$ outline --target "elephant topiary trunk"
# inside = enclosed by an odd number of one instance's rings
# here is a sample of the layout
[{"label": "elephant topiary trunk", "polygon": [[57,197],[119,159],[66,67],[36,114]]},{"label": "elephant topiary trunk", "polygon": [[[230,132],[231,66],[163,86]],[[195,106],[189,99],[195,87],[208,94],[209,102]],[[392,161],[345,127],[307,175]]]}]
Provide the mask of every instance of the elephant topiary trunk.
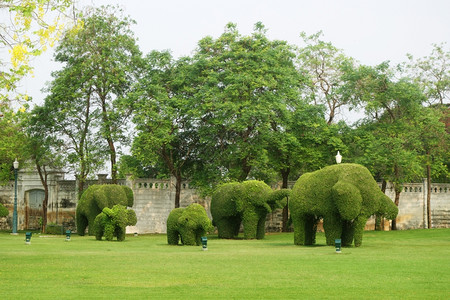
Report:
[{"label": "elephant topiary trunk", "polygon": [[185,208],[176,208],[172,210],[167,219],[167,237],[169,245],[178,245],[179,241],[184,245],[201,245],[201,237],[206,235],[207,232],[213,230],[212,224],[205,211],[204,207],[196,203],[194,203]]},{"label": "elephant topiary trunk", "polygon": [[343,246],[350,246],[354,240],[355,247],[360,246],[365,225],[369,217],[376,213],[382,215],[388,219],[394,219],[398,213],[398,209],[391,199],[382,192],[367,168],[357,164],[339,164],[326,167],[320,170],[302,175],[294,185],[289,203],[289,207],[294,227],[294,243],[298,245],[311,245],[315,243],[315,236],[318,221],[322,218],[327,244],[334,245],[335,239],[341,239]]},{"label": "elephant topiary trunk", "polygon": [[241,223],[243,224],[245,239],[263,239],[265,235],[265,223],[267,214],[276,208],[280,208],[286,205],[286,201],[282,201],[289,195],[290,190],[281,190],[273,191],[265,182],[254,180],[244,182],[240,183],[236,182],[223,184],[216,189],[212,196],[211,203],[211,212],[213,219],[213,224],[218,228],[218,237],[228,239],[237,238]]}]

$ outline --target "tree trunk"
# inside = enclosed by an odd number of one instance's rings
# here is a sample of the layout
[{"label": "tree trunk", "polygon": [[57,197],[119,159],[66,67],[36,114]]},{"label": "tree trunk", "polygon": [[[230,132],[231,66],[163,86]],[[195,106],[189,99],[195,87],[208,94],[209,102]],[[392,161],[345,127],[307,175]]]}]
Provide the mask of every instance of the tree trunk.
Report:
[{"label": "tree trunk", "polygon": [[[375,230],[378,231],[384,231],[384,218],[380,215],[376,214],[375,217]],[[383,179],[381,189],[381,190],[385,195],[387,184],[386,180]]]},{"label": "tree trunk", "polygon": [[[288,205],[288,201],[283,209],[282,216],[282,232],[287,232],[289,231],[288,224],[289,216]],[[281,170],[282,180],[283,180],[282,187],[283,189],[287,189],[288,187],[288,178],[290,171],[290,170],[288,167],[287,169]]]},{"label": "tree trunk", "polygon": [[116,150],[113,142],[111,138],[108,138],[108,143],[110,150],[110,154],[111,172],[111,176],[112,182],[113,184],[117,184],[117,171],[116,154]]},{"label": "tree trunk", "polygon": [[41,232],[45,234],[47,223],[47,217],[48,201],[49,197],[48,184],[48,175],[45,169],[45,166],[41,167],[41,166],[37,160],[35,160],[37,170],[42,184],[44,188],[44,197],[42,209],[42,214],[43,212],[42,219],[42,225]]},{"label": "tree trunk", "polygon": [[[401,192],[401,188],[397,188],[397,185],[395,188],[395,198],[394,202],[397,207],[398,207],[399,203],[399,200]],[[396,219],[393,219],[392,222],[392,230],[397,230],[396,223]]]},{"label": "tree trunk", "polygon": [[427,164],[426,168],[427,170],[427,228],[430,229],[432,228],[431,206],[431,168],[430,164]]},{"label": "tree trunk", "polygon": [[175,193],[175,208],[179,208],[180,206],[180,202],[181,188],[182,180],[181,175],[177,174],[176,179],[175,188],[176,186]]}]

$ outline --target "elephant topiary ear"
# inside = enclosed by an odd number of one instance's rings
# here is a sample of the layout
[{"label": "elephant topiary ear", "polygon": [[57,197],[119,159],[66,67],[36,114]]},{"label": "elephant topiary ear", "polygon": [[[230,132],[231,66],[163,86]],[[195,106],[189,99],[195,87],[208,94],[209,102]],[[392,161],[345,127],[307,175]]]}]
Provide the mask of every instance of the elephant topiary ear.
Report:
[{"label": "elephant topiary ear", "polygon": [[352,220],[358,216],[361,211],[362,203],[362,197],[360,193],[358,188],[352,184],[348,182],[343,181],[339,181],[332,187],[332,196],[341,216],[345,220]]}]

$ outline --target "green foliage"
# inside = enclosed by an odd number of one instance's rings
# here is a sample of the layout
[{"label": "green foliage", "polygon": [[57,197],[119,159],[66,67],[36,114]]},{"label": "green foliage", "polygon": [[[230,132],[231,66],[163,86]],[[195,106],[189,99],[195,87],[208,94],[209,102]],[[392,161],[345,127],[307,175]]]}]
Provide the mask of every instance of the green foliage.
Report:
[{"label": "green foliage", "polygon": [[362,234],[368,218],[375,213],[383,214],[387,218],[392,219],[396,217],[398,209],[394,204],[380,189],[367,168],[356,164],[339,164],[326,167],[320,170],[302,175],[294,186],[290,198],[289,205],[294,226],[294,243],[298,245],[307,245],[314,244],[316,225],[320,218],[323,218],[323,224],[328,245],[333,245],[335,239],[341,238],[343,245],[350,246],[354,239],[355,246],[360,246],[362,241]]},{"label": "green foliage", "polygon": [[5,217],[9,215],[9,210],[0,203],[0,217]]},{"label": "green foliage", "polygon": [[47,224],[45,228],[45,233],[47,234],[62,235],[64,229],[62,225],[59,225],[55,223],[49,223],[51,224]]},{"label": "green foliage", "polygon": [[131,189],[127,186],[115,185],[91,185],[82,195],[77,206],[76,213],[77,231],[79,235],[85,235],[85,228],[89,226],[88,231],[89,235],[93,235],[94,233],[92,226],[97,215],[101,213],[104,208],[111,208],[116,204],[124,206],[133,206],[133,194]]},{"label": "green foliage", "polygon": [[199,42],[199,49],[194,56],[199,72],[200,86],[197,94],[200,136],[204,153],[202,157],[212,168],[206,169],[214,174],[207,177],[241,181],[246,180],[253,169],[259,176],[268,164],[267,148],[271,141],[271,127],[285,128],[286,117],[290,105],[299,99],[299,86],[303,78],[295,68],[294,60],[295,56],[292,47],[283,41],[271,40],[266,36],[266,31],[261,23],[256,24],[254,32],[248,36],[242,36],[238,31],[236,25],[230,23],[223,34],[216,39],[208,36]]},{"label": "green foliage", "polygon": [[100,214],[97,215],[94,222],[94,230],[95,236],[97,240],[102,240],[103,235],[107,241],[112,241],[115,236],[119,242],[125,239],[126,230],[126,226],[133,226],[136,224],[137,220],[134,210],[128,209],[122,205],[115,205],[111,208],[105,207]]},{"label": "green foliage", "polygon": [[201,237],[206,235],[207,232],[214,229],[209,218],[208,217],[204,208],[199,204],[193,203],[185,208],[176,208],[172,210],[167,219],[167,240],[169,245],[178,245],[180,238],[183,245],[201,245]]},{"label": "green foliage", "polygon": [[281,207],[287,203],[282,200],[289,195],[289,191],[282,190],[280,191],[274,191],[264,182],[255,180],[251,180],[240,183],[235,182],[223,184],[217,187],[211,198],[211,211],[214,225],[217,226],[219,238],[227,238],[229,239],[237,237],[241,222],[243,223],[245,239],[263,239],[265,234],[265,222],[267,214],[271,212],[274,208]]}]

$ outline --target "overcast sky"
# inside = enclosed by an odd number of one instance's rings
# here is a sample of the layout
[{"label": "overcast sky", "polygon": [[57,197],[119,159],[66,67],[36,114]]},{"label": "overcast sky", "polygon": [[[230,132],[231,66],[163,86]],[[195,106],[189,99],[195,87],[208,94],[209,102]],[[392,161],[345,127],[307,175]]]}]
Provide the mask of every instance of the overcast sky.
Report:
[{"label": "overcast sky", "polygon": [[[232,22],[237,24],[239,32],[243,34],[250,34],[255,23],[260,21],[267,27],[269,38],[285,40],[292,44],[301,46],[300,32],[304,31],[309,35],[323,30],[323,40],[328,41],[363,64],[374,65],[389,59],[393,64],[405,61],[407,52],[418,58],[431,54],[432,44],[446,42],[448,50],[450,42],[450,0],[323,0],[319,1],[307,0],[227,0],[223,1],[205,0],[159,0],[155,1],[123,0],[106,1],[94,0],[78,0],[78,6],[91,5],[119,4],[137,23],[133,28],[142,52],[146,54],[153,50],[170,49],[175,57],[191,54],[199,40],[208,35],[217,38],[224,30],[226,23]],[[24,80],[21,88],[34,98],[34,103],[40,103],[45,96],[40,91],[51,78],[50,73],[60,67],[52,61],[53,52],[49,51],[34,61],[35,77]]]}]

